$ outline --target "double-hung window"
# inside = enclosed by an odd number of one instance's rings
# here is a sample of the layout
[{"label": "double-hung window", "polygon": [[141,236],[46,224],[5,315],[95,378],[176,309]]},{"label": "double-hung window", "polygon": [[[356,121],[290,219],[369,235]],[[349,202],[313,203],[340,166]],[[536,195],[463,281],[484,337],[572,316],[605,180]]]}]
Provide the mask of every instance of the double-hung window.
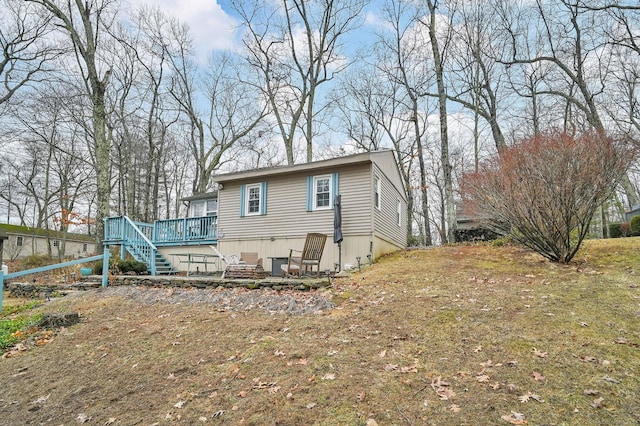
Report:
[{"label": "double-hung window", "polygon": [[260,186],[256,184],[254,185],[248,185],[246,188],[246,215],[255,215],[260,213],[260,201],[261,197],[260,190]]},{"label": "double-hung window", "polygon": [[326,209],[331,208],[331,176],[327,175],[328,176],[318,176],[314,177],[314,210]]},{"label": "double-hung window", "polygon": [[382,203],[381,194],[381,180],[379,176],[378,175],[374,175],[374,201],[375,207],[379,210],[381,210]]},{"label": "double-hung window", "polygon": [[332,174],[329,174],[313,176],[308,176],[307,181],[307,211],[328,210],[333,208],[334,198],[338,193],[338,176],[337,172]]},{"label": "double-hung window", "polygon": [[20,247],[23,246],[23,237],[21,236],[17,236],[16,242],[16,246]]},{"label": "double-hung window", "polygon": [[241,185],[241,209],[240,216],[251,216],[266,215],[266,206],[267,186],[266,182]]}]

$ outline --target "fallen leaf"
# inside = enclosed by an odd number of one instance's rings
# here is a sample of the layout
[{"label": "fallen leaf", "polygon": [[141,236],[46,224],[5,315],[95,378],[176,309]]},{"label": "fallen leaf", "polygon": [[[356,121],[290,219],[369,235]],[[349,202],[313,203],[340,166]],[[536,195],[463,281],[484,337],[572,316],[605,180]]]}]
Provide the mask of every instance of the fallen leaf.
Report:
[{"label": "fallen leaf", "polygon": [[81,413],[77,416],[76,421],[77,419],[78,423],[85,423],[91,420],[91,417],[87,416],[85,413]]},{"label": "fallen leaf", "polygon": [[609,376],[604,376],[603,379],[605,381],[616,384],[619,384],[620,382],[614,378],[613,378]]},{"label": "fallen leaf", "polygon": [[509,423],[516,425],[522,425],[528,423],[526,422],[524,414],[515,412],[516,411],[512,411],[511,414],[501,416],[501,418]]},{"label": "fallen leaf", "polygon": [[367,419],[366,424],[366,426],[378,426],[378,424],[375,420],[370,418],[371,419]]},{"label": "fallen leaf", "polygon": [[583,392],[584,395],[599,395],[600,392],[598,390],[592,389],[585,389]]},{"label": "fallen leaf", "polygon": [[364,391],[357,394],[357,399],[359,402],[363,402],[365,401],[367,396],[366,391],[365,393]]},{"label": "fallen leaf", "polygon": [[382,350],[378,355],[380,358],[384,358],[386,355],[386,350]]},{"label": "fallen leaf", "polygon": [[273,386],[275,387],[271,387],[268,389],[268,393],[273,394],[277,393],[282,388],[279,386]]},{"label": "fallen leaf", "polygon": [[247,396],[247,392],[243,390],[244,391],[240,391],[238,395],[241,398],[246,398]]},{"label": "fallen leaf", "polygon": [[506,387],[508,393],[516,393],[519,391],[519,387],[517,385],[513,384],[508,384]]},{"label": "fallen leaf", "polygon": [[546,352],[539,351],[538,349],[534,348],[533,347],[532,351],[535,356],[542,358],[544,358],[548,356],[548,353]]},{"label": "fallen leaf", "polygon": [[431,386],[434,390],[441,387],[445,386],[449,386],[449,383],[441,380],[441,377],[439,377],[435,380],[432,380],[431,385]]},{"label": "fallen leaf", "polygon": [[545,377],[541,374],[538,372],[534,371],[532,374],[533,378],[537,381],[544,381],[545,379]]},{"label": "fallen leaf", "polygon": [[331,373],[327,373],[320,379],[325,380],[335,380],[335,374]]},{"label": "fallen leaf", "polygon": [[386,364],[384,368],[385,371],[392,371],[397,369],[398,367],[398,365],[396,364]]},{"label": "fallen leaf", "polygon": [[456,413],[460,412],[461,410],[461,408],[456,404],[452,404],[449,408],[450,411]]},{"label": "fallen leaf", "polygon": [[109,418],[103,425],[103,426],[107,426],[112,424],[116,422],[116,418]]},{"label": "fallen leaf", "polygon": [[604,398],[600,397],[600,398],[595,399],[591,405],[592,407],[597,408],[603,408],[603,406]]},{"label": "fallen leaf", "polygon": [[472,350],[476,353],[478,353],[482,351],[482,345],[481,347],[480,345],[476,347]]},{"label": "fallen leaf", "polygon": [[489,385],[493,390],[497,390],[500,389],[501,386],[499,382],[496,382],[494,383],[490,385]]},{"label": "fallen leaf", "polygon": [[445,388],[440,388],[436,390],[436,393],[441,400],[449,400],[455,396],[456,396],[456,394],[453,390]]},{"label": "fallen leaf", "polygon": [[543,403],[544,401],[539,395],[531,393],[532,392],[527,392],[527,394],[523,395],[518,398],[520,402],[525,403],[532,399],[537,401],[538,402]]},{"label": "fallen leaf", "polygon": [[579,359],[584,362],[596,362],[597,360],[597,358],[596,357],[588,356],[583,356]]},{"label": "fallen leaf", "polygon": [[306,407],[307,409],[311,409],[315,407],[316,405],[316,403],[312,403],[314,402],[307,404]]},{"label": "fallen leaf", "polygon": [[277,356],[284,357],[286,356],[285,352],[279,350],[275,350],[277,351],[274,351],[274,355]]},{"label": "fallen leaf", "polygon": [[175,404],[174,405],[175,408],[183,408],[183,407],[186,403],[186,401],[180,401]]},{"label": "fallen leaf", "polygon": [[219,417],[223,415],[225,411],[223,410],[218,410],[218,411],[214,413],[212,417],[215,417],[213,418]]},{"label": "fallen leaf", "polygon": [[417,373],[418,371],[416,367],[414,366],[407,366],[405,367],[401,367],[399,371],[404,374],[411,373]]},{"label": "fallen leaf", "polygon": [[479,375],[474,378],[480,383],[485,383],[489,381],[490,379],[491,378],[487,375]]}]

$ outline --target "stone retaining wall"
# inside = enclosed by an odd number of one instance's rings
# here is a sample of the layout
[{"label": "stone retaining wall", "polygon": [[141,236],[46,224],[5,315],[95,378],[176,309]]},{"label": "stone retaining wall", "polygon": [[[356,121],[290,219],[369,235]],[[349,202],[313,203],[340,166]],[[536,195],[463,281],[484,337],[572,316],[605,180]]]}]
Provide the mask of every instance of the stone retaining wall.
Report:
[{"label": "stone retaining wall", "polygon": [[[202,277],[160,276],[150,276],[146,275],[132,276],[109,276],[109,286],[137,286],[160,287],[197,288],[201,289],[222,287],[227,288],[243,288],[252,289],[269,288],[275,290],[295,289],[301,291],[307,291],[331,286],[330,278],[310,279],[288,279],[272,277],[261,279],[232,279],[208,276]],[[10,293],[12,297],[43,298],[54,296],[62,296],[70,291],[85,290],[101,287],[101,276],[93,276],[89,277],[83,277],[81,281],[73,284],[35,284],[20,282],[7,283],[6,288]]]}]

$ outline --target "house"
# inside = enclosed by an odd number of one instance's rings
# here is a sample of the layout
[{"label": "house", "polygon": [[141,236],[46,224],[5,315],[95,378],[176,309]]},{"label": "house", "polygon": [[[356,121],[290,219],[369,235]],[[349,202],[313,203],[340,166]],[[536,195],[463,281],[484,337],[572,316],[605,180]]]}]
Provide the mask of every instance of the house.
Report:
[{"label": "house", "polygon": [[[120,245],[122,257],[126,251],[149,265],[152,274],[191,270],[208,270],[221,266],[210,246],[216,246],[218,251],[226,255],[257,251],[264,260],[265,270],[273,269],[269,258],[281,259],[289,255],[289,249],[302,249],[307,232],[320,232],[328,236],[321,264],[322,270],[334,270],[337,264],[357,266],[358,258],[363,263],[406,246],[406,201],[401,177],[392,150],[363,153],[337,158],[296,165],[250,170],[216,176],[214,180],[219,189],[211,193],[194,195],[185,199],[189,204],[189,217],[156,221],[152,224],[135,222],[124,216],[107,218],[105,225],[105,246]],[[341,195],[343,240],[340,250],[337,244],[333,244],[334,199],[336,195]]]},{"label": "house", "polygon": [[[358,259],[364,263],[406,246],[406,199],[400,174],[392,151],[384,150],[357,154],[326,160],[288,166],[251,170],[215,176],[214,180],[218,185],[218,248],[223,253],[258,252],[263,258],[288,256],[290,249],[302,250],[307,232],[316,232],[328,235],[320,269],[333,271],[337,263],[356,266]],[[341,194],[342,227],[343,239],[341,260],[338,245],[333,243],[334,217],[334,198]]]},{"label": "house", "polygon": [[4,244],[4,258],[12,260],[23,258],[27,256],[36,254],[41,255],[48,255],[50,246],[52,256],[77,257],[85,257],[95,252],[95,239],[89,235],[74,233],[65,233],[53,230],[48,230],[8,224],[0,224],[0,230],[4,231],[8,237]]},{"label": "house", "polygon": [[640,215],[640,205],[636,205],[632,207],[632,209],[626,212],[625,213],[625,220],[626,222],[630,222],[633,217],[639,215]]}]

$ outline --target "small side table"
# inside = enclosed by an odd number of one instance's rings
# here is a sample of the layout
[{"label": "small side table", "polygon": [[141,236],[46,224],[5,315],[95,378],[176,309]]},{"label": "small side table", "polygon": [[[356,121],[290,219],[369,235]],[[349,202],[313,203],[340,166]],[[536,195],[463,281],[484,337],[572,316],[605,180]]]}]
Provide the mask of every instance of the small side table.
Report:
[{"label": "small side table", "polygon": [[279,257],[275,256],[277,257],[268,257],[268,259],[271,259],[272,265],[271,272],[271,276],[275,277],[279,277],[282,273],[281,268],[282,265],[286,265],[288,262],[289,257]]}]

